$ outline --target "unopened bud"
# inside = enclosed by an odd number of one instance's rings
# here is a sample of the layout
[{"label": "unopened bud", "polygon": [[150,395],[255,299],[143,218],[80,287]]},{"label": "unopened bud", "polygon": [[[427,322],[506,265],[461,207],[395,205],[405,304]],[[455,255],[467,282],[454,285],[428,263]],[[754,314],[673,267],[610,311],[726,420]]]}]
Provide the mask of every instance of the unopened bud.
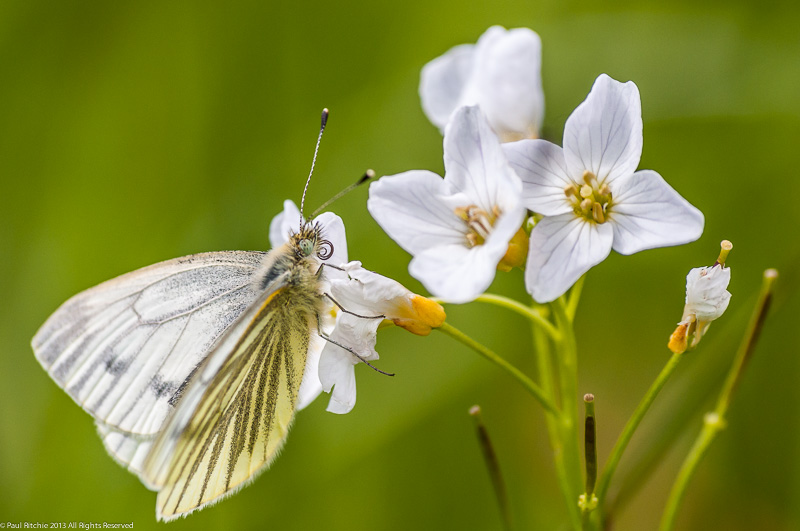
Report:
[{"label": "unopened bud", "polygon": [[504,272],[508,272],[515,267],[523,268],[527,258],[529,243],[528,235],[523,228],[520,228],[510,241],[506,253],[497,265],[497,269]]},{"label": "unopened bud", "polygon": [[688,346],[688,329],[689,323],[679,323],[679,325],[671,335],[669,340],[668,347],[673,353],[678,354],[685,352]]},{"label": "unopened bud", "polygon": [[403,328],[414,334],[424,336],[429,334],[432,329],[440,327],[445,320],[446,316],[444,309],[441,305],[430,299],[419,295],[413,294],[411,297],[411,307],[407,315],[396,317],[391,319],[394,324]]}]

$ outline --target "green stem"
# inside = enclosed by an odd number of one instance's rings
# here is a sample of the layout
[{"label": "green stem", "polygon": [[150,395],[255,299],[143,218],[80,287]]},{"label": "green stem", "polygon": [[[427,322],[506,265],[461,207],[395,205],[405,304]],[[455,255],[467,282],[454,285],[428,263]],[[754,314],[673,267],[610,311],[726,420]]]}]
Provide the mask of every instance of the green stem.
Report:
[{"label": "green stem", "polygon": [[678,402],[674,401],[659,411],[654,419],[651,411],[649,425],[657,427],[656,432],[652,430],[640,452],[629,455],[630,462],[634,465],[614,493],[606,498],[604,508],[609,514],[613,514],[627,505],[640,490],[642,486],[660,465],[679,437],[686,433],[689,423],[706,404],[712,403],[713,397],[717,395],[727,375],[717,368],[729,361],[730,353],[726,356],[722,353],[735,351],[741,338],[733,339],[732,336],[745,329],[757,297],[757,293],[752,296],[752,304],[743,305],[735,310],[729,309],[725,316],[725,323],[715,324],[715,341],[703,346],[701,357],[697,359],[690,373],[685,374],[673,390],[682,399]]},{"label": "green stem", "polygon": [[437,329],[476,351],[485,358],[504,370],[515,379],[551,414],[558,415],[558,410],[548,396],[543,392],[541,388],[522,372],[498,355],[451,325],[445,322]]},{"label": "green stem", "polygon": [[561,340],[558,344],[559,380],[560,384],[562,412],[561,423],[561,439],[563,450],[569,491],[566,493],[571,501],[570,510],[577,516],[580,530],[580,513],[578,505],[579,494],[582,490],[583,485],[577,429],[578,409],[577,374],[577,350],[572,322],[567,313],[567,306],[563,296],[552,303],[555,320],[561,336]]},{"label": "green stem", "polygon": [[[561,412],[557,414],[546,414],[546,422],[556,470],[557,479],[564,497],[573,529],[580,529],[581,525],[580,516],[576,501],[572,495],[564,455],[563,445],[561,439]],[[539,376],[543,392],[555,401],[556,391],[554,381],[554,370],[552,362],[550,344],[548,340],[539,328],[532,326],[533,339],[535,352],[537,356]]]},{"label": "green stem", "polygon": [[529,307],[513,299],[499,295],[494,294],[484,293],[477,298],[476,301],[494,304],[514,311],[530,320],[534,324],[542,329],[554,340],[558,340],[560,334],[553,325],[535,308]]},{"label": "green stem", "polygon": [[[656,379],[652,384],[628,421],[618,439],[609,457],[597,486],[596,493],[601,505],[605,503],[608,489],[611,479],[627,446],[645,414],[683,357],[683,353],[676,353],[671,357]],[[608,516],[601,513],[601,518]]]},{"label": "green stem", "polygon": [[691,479],[704,455],[716,436],[726,426],[725,418],[732,396],[741,377],[744,367],[751,356],[757,342],[771,302],[773,287],[778,275],[776,270],[770,269],[764,272],[759,298],[744,337],[740,345],[731,368],[727,376],[714,411],[705,415],[703,428],[682,465],[669,496],[660,526],[660,531],[668,531],[673,530],[679,508]]},{"label": "green stem", "polygon": [[580,299],[585,279],[585,275],[582,275],[570,290],[566,311],[570,321],[573,321],[577,310],[577,306]]}]

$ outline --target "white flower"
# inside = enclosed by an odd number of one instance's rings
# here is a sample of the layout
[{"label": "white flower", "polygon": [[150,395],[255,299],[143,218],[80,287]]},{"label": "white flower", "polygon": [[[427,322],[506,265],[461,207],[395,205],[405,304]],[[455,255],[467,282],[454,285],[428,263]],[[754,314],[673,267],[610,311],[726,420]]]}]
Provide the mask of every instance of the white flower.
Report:
[{"label": "white flower", "polygon": [[[364,360],[369,361],[379,359],[375,347],[377,330],[384,317],[418,335],[427,335],[432,329],[441,325],[445,317],[443,307],[428,299],[414,294],[395,281],[362,268],[360,262],[354,261],[343,266],[348,278],[338,278],[331,280],[331,296],[345,311],[341,311],[328,343],[323,350],[319,367],[319,375],[324,391],[333,392],[327,410],[339,414],[350,412],[356,402],[356,390],[354,366]],[[337,345],[343,345],[353,350],[358,356]]]},{"label": "white flower", "polygon": [[559,297],[584,273],[607,257],[612,248],[622,254],[632,254],[642,250],[691,242],[702,234],[704,219],[702,213],[671,188],[657,172],[650,170],[636,171],[642,152],[642,127],[640,95],[634,82],[620,83],[603,74],[599,76],[586,100],[577,107],[566,122],[562,148],[542,140],[526,140],[504,145],[509,161],[523,181],[523,202],[530,209],[545,216],[532,230],[526,272],[526,287],[538,302],[549,302]]},{"label": "white flower", "polygon": [[[319,377],[319,370],[320,356],[325,345],[325,341],[314,333],[311,337],[304,374],[298,394],[297,409],[302,409],[311,403],[323,390]],[[337,266],[347,262],[347,248],[345,228],[341,217],[329,212],[316,216],[315,221],[321,224],[323,231],[323,236],[333,244],[333,255],[323,262]],[[299,210],[292,200],[285,200],[284,205],[284,210],[273,218],[270,224],[269,236],[272,249],[278,248],[289,240],[290,236],[299,231],[301,218]],[[323,319],[323,332],[330,333],[333,329],[333,323],[332,319]],[[326,268],[325,277],[336,276],[336,269]],[[329,289],[327,283],[324,289]]]},{"label": "white flower", "polygon": [[684,320],[690,315],[694,315],[697,321],[712,321],[720,317],[728,307],[731,295],[727,290],[731,276],[731,270],[718,264],[712,267],[702,267],[692,269],[687,276],[686,295],[684,314]]},{"label": "white flower", "polygon": [[522,28],[507,30],[499,26],[493,26],[484,33],[475,45],[467,44],[457,46],[425,65],[422,70],[419,90],[424,111],[433,124],[443,131],[454,112],[462,106],[479,105],[485,114],[489,122],[503,142],[537,137],[544,114],[544,98],[541,81],[541,44],[539,36],[530,29]]},{"label": "white flower", "polygon": [[727,290],[731,276],[730,268],[725,268],[725,261],[733,246],[730,241],[724,240],[721,244],[720,256],[712,267],[693,268],[686,277],[686,296],[682,320],[670,337],[668,348],[675,353],[682,353],[697,346],[713,320],[719,318],[728,307],[731,295]]},{"label": "white flower", "polygon": [[370,186],[368,211],[393,240],[414,256],[409,266],[410,274],[420,280],[431,293],[446,300],[457,303],[470,301],[485,291],[492,282],[498,265],[509,250],[509,242],[520,229],[526,210],[520,201],[522,183],[509,165],[497,139],[478,107],[463,107],[455,115],[446,130],[444,138],[444,162],[446,175],[444,179],[429,171],[417,170],[382,178]]}]

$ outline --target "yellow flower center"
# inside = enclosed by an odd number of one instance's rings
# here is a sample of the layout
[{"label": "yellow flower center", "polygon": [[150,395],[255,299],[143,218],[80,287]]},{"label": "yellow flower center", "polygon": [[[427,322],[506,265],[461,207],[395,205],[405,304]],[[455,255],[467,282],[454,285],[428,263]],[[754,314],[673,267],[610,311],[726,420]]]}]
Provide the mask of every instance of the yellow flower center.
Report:
[{"label": "yellow flower center", "polygon": [[471,205],[464,207],[458,207],[454,210],[456,215],[465,222],[468,229],[466,236],[467,244],[470,247],[482,245],[488,237],[494,223],[501,213],[498,207],[494,206],[491,214],[482,209],[476,205]]},{"label": "yellow flower center", "polygon": [[612,205],[612,195],[608,185],[598,182],[597,177],[591,172],[587,170],[583,172],[583,184],[573,183],[565,188],[564,192],[570,202],[572,203],[575,214],[588,220],[601,224],[607,220],[608,214]]}]

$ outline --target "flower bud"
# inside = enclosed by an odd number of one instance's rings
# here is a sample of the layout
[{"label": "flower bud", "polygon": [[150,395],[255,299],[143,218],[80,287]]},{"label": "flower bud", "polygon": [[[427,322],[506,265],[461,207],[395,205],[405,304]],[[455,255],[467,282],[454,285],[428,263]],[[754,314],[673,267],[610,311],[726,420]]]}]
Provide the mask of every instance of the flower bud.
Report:
[{"label": "flower bud", "polygon": [[675,353],[681,353],[696,347],[712,321],[720,317],[728,307],[731,295],[727,290],[730,281],[731,273],[730,268],[725,267],[724,262],[733,245],[726,240],[721,243],[722,251],[717,261],[713,266],[696,268],[692,269],[687,276],[685,305],[681,322],[670,337],[668,348]]},{"label": "flower bud", "polygon": [[527,258],[529,243],[529,238],[523,228],[521,228],[512,238],[509,243],[506,253],[496,267],[500,271],[507,272],[516,267],[523,268]]}]

